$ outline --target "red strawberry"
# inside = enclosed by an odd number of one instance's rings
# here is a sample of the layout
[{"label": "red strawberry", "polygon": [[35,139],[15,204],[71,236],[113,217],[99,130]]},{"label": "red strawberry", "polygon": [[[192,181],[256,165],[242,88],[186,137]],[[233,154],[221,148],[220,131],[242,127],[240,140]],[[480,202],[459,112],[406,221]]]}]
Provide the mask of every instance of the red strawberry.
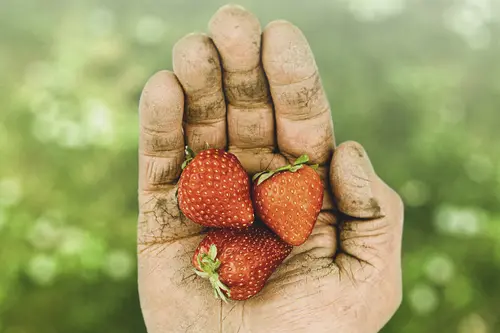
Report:
[{"label": "red strawberry", "polygon": [[296,246],[303,244],[311,233],[321,209],[322,205],[324,188],[319,176],[312,167],[305,165],[309,160],[306,154],[297,159],[293,165],[288,165],[273,171],[257,173],[253,179],[258,181],[253,185],[253,195],[256,214],[268,226],[283,240],[289,244]]},{"label": "red strawberry", "polygon": [[214,290],[215,297],[226,301],[226,296],[234,300],[245,300],[255,295],[263,288],[266,281],[274,271],[291,252],[292,247],[281,240],[267,228],[255,225],[246,229],[215,229],[209,232],[199,245],[194,254],[192,260],[196,272],[199,276],[209,279]]},{"label": "red strawberry", "polygon": [[181,211],[194,222],[205,226],[216,227],[230,227],[241,228],[249,226],[253,223],[254,215],[250,194],[250,187],[248,175],[235,155],[219,149],[209,149],[203,151],[193,158],[188,158],[178,184],[178,201]]}]

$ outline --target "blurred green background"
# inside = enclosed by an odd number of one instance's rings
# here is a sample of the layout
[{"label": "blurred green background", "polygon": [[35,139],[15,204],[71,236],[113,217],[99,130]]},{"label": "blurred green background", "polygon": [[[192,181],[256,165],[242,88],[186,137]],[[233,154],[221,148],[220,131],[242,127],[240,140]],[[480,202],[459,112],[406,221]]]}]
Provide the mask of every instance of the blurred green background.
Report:
[{"label": "blurred green background", "polygon": [[[135,244],[137,164],[137,103],[143,83],[157,70],[171,67],[171,49],[176,40],[190,31],[204,31],[209,18],[224,1],[167,0],[135,1],[51,0],[37,1],[1,0],[0,11],[0,333],[117,332],[145,332],[138,301],[136,282]],[[246,0],[239,3],[257,13],[263,25],[276,18],[291,20],[303,29],[314,50],[332,106],[338,142],[354,138],[365,145],[380,175],[400,192],[406,203],[404,246],[404,304],[383,332],[443,332],[476,333],[500,332],[500,66],[500,0],[352,0],[282,1]]]}]

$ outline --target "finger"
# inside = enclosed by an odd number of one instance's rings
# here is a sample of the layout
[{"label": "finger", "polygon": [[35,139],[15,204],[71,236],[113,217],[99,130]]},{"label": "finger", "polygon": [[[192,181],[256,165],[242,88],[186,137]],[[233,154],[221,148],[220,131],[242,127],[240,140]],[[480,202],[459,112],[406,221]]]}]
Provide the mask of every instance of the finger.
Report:
[{"label": "finger", "polygon": [[326,164],[330,161],[334,146],[333,126],[329,104],[322,85],[314,57],[306,39],[300,30],[292,24],[285,21],[276,21],[269,24],[264,30],[262,45],[262,61],[268,79],[276,116],[277,143],[280,151],[289,158],[293,159],[305,153],[309,155],[313,163]]},{"label": "finger", "polygon": [[226,109],[222,87],[222,76],[218,53],[211,39],[203,34],[190,34],[178,41],[173,49],[173,68],[186,94],[185,121],[185,135],[186,143],[196,152],[202,150],[206,144],[215,148],[226,148]]},{"label": "finger", "polygon": [[177,179],[181,170],[180,166],[184,158],[184,144],[182,128],[182,122],[184,102],[183,92],[175,75],[167,71],[160,71],[151,77],[144,87],[139,104],[140,123],[139,156],[139,188],[144,191],[153,191],[170,187]]},{"label": "finger", "polygon": [[346,142],[337,147],[331,164],[330,175],[331,184],[338,208],[346,216],[341,229],[340,238],[340,247],[348,254],[363,261],[379,267],[384,265],[388,262],[392,264],[400,264],[400,258],[404,208],[399,196],[383,182],[377,176],[365,151],[361,145],[355,142]]},{"label": "finger", "polygon": [[261,28],[258,19],[251,13],[240,6],[228,5],[221,8],[212,18],[209,25],[211,35],[221,57],[224,76],[224,89],[227,101],[229,146],[230,151],[237,155],[245,166],[252,165],[259,170],[261,162],[254,158],[261,155],[263,159],[269,160],[273,158],[263,155],[273,153],[275,149],[274,120],[273,110],[267,82],[261,62],[260,50],[261,42]]}]

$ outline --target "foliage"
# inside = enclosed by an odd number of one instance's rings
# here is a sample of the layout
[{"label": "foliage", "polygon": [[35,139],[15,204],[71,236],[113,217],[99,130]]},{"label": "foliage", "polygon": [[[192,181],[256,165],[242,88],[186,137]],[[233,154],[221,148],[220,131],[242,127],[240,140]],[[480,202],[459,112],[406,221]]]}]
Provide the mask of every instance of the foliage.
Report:
[{"label": "foliage", "polygon": [[[12,333],[93,332],[144,332],[137,294],[135,266],[135,238],[137,178],[137,102],[143,83],[157,70],[170,67],[172,45],[180,36],[193,30],[204,30],[209,17],[223,2],[171,1],[26,1],[4,0],[0,6],[0,187],[0,332]],[[500,305],[500,142],[498,97],[500,93],[500,47],[499,2],[495,0],[419,1],[389,0],[283,1],[245,0],[240,3],[257,13],[264,24],[275,18],[287,18],[302,28],[313,47],[332,106],[338,142],[353,139],[365,145],[379,174],[401,193],[406,203],[404,246],[404,300],[401,308],[383,332],[500,332],[497,316]]]}]

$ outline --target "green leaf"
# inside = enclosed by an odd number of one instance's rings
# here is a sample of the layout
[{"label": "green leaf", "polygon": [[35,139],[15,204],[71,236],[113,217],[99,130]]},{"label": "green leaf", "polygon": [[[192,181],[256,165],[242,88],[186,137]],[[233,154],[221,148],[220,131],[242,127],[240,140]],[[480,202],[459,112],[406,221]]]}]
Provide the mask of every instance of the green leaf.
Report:
[{"label": "green leaf", "polygon": [[318,164],[313,164],[315,165],[310,165],[311,168],[315,170],[317,170],[319,166]]},{"label": "green leaf", "polygon": [[227,295],[230,296],[230,292],[229,288],[222,283],[217,276],[217,278],[214,285],[213,286],[217,293],[220,299],[227,303],[227,298],[223,291],[222,290],[226,291]]},{"label": "green leaf", "polygon": [[209,253],[209,257],[214,261],[216,260],[217,252],[217,248],[215,244],[213,244],[210,246]]},{"label": "green leaf", "polygon": [[283,166],[272,171],[275,173],[283,171],[287,171],[291,169],[292,165],[288,164],[288,165]]},{"label": "green leaf", "polygon": [[212,244],[209,249],[209,253],[201,253],[197,256],[197,260],[198,264],[202,270],[193,269],[194,272],[199,276],[203,278],[209,279],[213,289],[214,297],[218,299],[219,298],[227,303],[227,298],[222,290],[226,291],[227,295],[229,295],[229,288],[222,283],[219,278],[217,271],[221,264],[220,260],[216,259],[217,253],[217,249],[215,244]]},{"label": "green leaf", "polygon": [[252,177],[252,181],[255,181],[258,177],[267,172],[268,171],[262,171],[257,173]]},{"label": "green leaf", "polygon": [[227,297],[225,296],[223,292],[220,288],[217,288],[215,289],[220,299],[224,301],[225,303],[229,303],[227,301]]},{"label": "green leaf", "polygon": [[203,253],[202,257],[201,259],[202,263],[209,263],[211,260],[208,254],[207,253]]},{"label": "green leaf", "polygon": [[182,163],[181,168],[182,170],[186,168],[186,166],[194,159],[192,158],[188,158]]},{"label": "green leaf", "polygon": [[309,159],[308,155],[304,155],[306,154],[302,155],[298,158],[295,160],[294,165],[299,165],[307,163],[309,160]]},{"label": "green leaf", "polygon": [[195,157],[195,153],[194,152],[189,146],[185,146],[185,153],[186,159],[191,159]]},{"label": "green leaf", "polygon": [[213,272],[214,270],[215,262],[207,255],[203,257],[201,261],[204,266],[204,271],[206,271]]},{"label": "green leaf", "polygon": [[199,268],[203,269],[202,268],[202,264],[200,259],[202,256],[202,254],[198,254],[197,259],[197,261]]},{"label": "green leaf", "polygon": [[222,289],[229,293],[230,289],[219,280],[218,281],[218,286]]},{"label": "green leaf", "polygon": [[269,172],[262,175],[259,179],[257,183],[257,185],[259,185],[263,183],[263,182],[271,177],[275,174],[274,170],[273,172]]},{"label": "green leaf", "polygon": [[185,161],[182,163],[181,168],[182,170],[192,161],[195,156],[195,155],[194,151],[190,148],[188,147],[190,146],[185,146]]},{"label": "green leaf", "polygon": [[210,280],[212,287],[213,288],[215,297],[220,299],[227,303],[227,298],[223,291],[221,290],[226,290],[226,293],[227,291],[229,296],[229,288],[226,286],[221,282],[217,273],[215,273],[210,276]]},{"label": "green leaf", "polygon": [[203,278],[209,278],[209,274],[206,272],[202,272],[196,269],[193,269],[194,272],[199,276]]},{"label": "green leaf", "polygon": [[303,165],[293,165],[295,166],[291,167],[289,171],[294,172],[295,172],[303,167]]}]

